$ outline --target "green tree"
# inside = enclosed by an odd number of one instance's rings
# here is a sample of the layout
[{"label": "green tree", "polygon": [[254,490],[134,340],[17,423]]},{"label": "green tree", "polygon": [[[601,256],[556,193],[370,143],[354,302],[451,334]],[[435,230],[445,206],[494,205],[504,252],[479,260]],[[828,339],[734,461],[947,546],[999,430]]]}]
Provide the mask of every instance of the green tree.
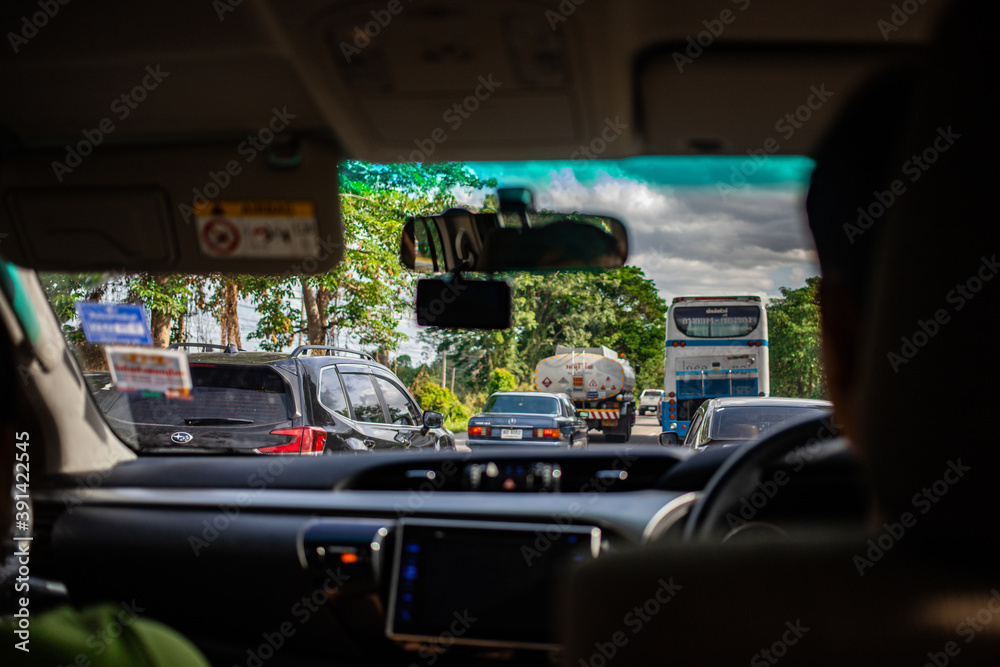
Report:
[{"label": "green tree", "polygon": [[419,370],[413,366],[411,356],[404,354],[398,356],[389,364],[393,371],[405,386],[411,385]]},{"label": "green tree", "polygon": [[184,315],[192,289],[192,278],[177,275],[140,273],[134,274],[97,273],[72,274],[43,272],[39,277],[54,311],[62,326],[64,334],[70,343],[81,347],[84,353],[84,367],[89,368],[103,363],[103,353],[94,350],[85,343],[83,333],[78,324],[71,324],[76,318],[75,305],[77,301],[101,301],[138,303],[149,308],[154,345],[165,347],[170,343],[172,319]]},{"label": "green tree", "polygon": [[780,288],[782,298],[772,299],[767,307],[769,334],[770,385],[771,395],[806,398],[823,398],[827,395],[821,357],[820,305],[818,295],[820,277],[808,278],[804,287],[796,289]]},{"label": "green tree", "polygon": [[514,375],[504,368],[498,368],[493,370],[490,374],[486,390],[487,395],[491,395],[496,392],[501,391],[513,391],[517,385],[517,381]]},{"label": "green tree", "polygon": [[422,409],[438,411],[444,416],[446,421],[452,422],[468,419],[468,415],[464,407],[455,394],[451,392],[448,388],[442,387],[429,380],[425,380],[418,385],[414,393]]},{"label": "green tree", "polygon": [[171,341],[171,327],[173,320],[183,315],[187,311],[188,298],[191,294],[192,282],[186,276],[163,274],[143,274],[127,276],[123,282],[127,290],[127,301],[141,304],[150,309],[150,324],[154,345],[158,347],[166,347]]},{"label": "green tree", "polygon": [[74,326],[69,323],[76,318],[75,303],[82,300],[101,301],[107,288],[107,278],[105,274],[97,273],[49,273],[43,272],[38,275],[40,281],[55,315],[59,321],[64,334],[71,343],[83,343],[83,333],[79,326]]},{"label": "green tree", "polygon": [[[298,334],[304,333],[310,344],[327,344],[341,330],[347,330],[364,345],[371,345],[385,352],[395,350],[406,335],[398,330],[398,320],[410,308],[414,279],[399,265],[398,256],[400,232],[407,217],[432,214],[457,206],[456,192],[496,187],[496,180],[480,178],[462,163],[380,165],[358,161],[345,161],[341,167],[341,207],[345,239],[344,261],[327,274],[251,279],[244,284],[245,291],[262,315],[257,327],[248,337],[258,339],[264,349],[277,350],[290,344]],[[301,295],[301,311],[296,304],[296,294]]]},{"label": "green tree", "polygon": [[55,315],[60,323],[62,333],[71,346],[83,370],[102,370],[106,364],[103,351],[98,346],[86,343],[84,334],[79,324],[72,324],[77,315],[75,307],[76,301],[100,301],[104,296],[108,288],[108,275],[101,273],[51,273],[43,272],[38,275],[40,281]]},{"label": "green tree", "polygon": [[472,391],[484,385],[494,369],[505,368],[518,377],[530,378],[537,362],[554,353],[555,346],[561,344],[576,347],[608,346],[641,370],[638,380],[639,386],[661,386],[666,303],[659,295],[652,280],[647,279],[640,268],[629,266],[617,270],[604,272],[566,271],[543,274],[522,274],[509,278],[514,284],[513,327],[505,331],[472,331],[430,330],[422,334],[424,340],[436,346],[439,353],[447,350],[450,362],[469,370],[470,383],[464,386]]}]

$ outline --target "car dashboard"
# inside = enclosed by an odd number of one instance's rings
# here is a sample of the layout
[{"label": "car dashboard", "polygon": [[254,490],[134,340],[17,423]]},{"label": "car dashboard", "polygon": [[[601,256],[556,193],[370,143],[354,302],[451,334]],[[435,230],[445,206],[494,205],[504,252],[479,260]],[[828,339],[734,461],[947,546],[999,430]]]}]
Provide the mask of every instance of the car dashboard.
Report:
[{"label": "car dashboard", "polygon": [[421,655],[443,660],[517,659],[549,661],[559,646],[554,583],[578,562],[661,539],[694,499],[693,486],[703,485],[717,465],[678,448],[618,447],[598,451],[504,450],[328,456],[310,460],[293,457],[152,456],[122,464],[107,472],[61,478],[35,498],[36,536],[33,574],[64,584],[74,605],[109,601],[127,603],[183,632],[216,664],[350,664],[356,661],[410,664]]},{"label": "car dashboard", "polygon": [[[468,452],[394,452],[316,457],[145,456],[100,473],[58,478],[34,498],[33,576],[64,586],[72,604],[119,603],[170,625],[192,640],[216,664],[255,666],[289,664],[489,664],[499,662],[550,664],[560,656],[560,591],[579,564],[612,553],[681,540],[684,520],[707,483],[737,447],[696,454],[679,447],[610,446],[587,450],[485,449]],[[783,504],[802,513],[806,497],[815,513],[817,497],[841,515],[863,515],[844,485],[845,469],[817,458],[799,476],[802,486],[772,503],[775,516]]]}]

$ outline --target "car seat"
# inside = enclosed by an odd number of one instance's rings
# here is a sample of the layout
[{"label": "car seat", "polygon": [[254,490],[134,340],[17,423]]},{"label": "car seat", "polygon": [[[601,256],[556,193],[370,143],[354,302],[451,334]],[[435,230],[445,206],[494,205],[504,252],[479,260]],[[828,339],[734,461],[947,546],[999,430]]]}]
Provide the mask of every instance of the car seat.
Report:
[{"label": "car seat", "polygon": [[[1000,247],[994,197],[999,147],[996,112],[1000,96],[992,79],[997,60],[992,34],[1000,18],[996,4],[965,2],[950,8],[936,43],[920,73],[914,116],[897,120],[904,139],[895,164],[901,168],[936,145],[938,166],[909,172],[906,189],[885,216],[866,308],[874,325],[865,334],[863,391],[857,396],[861,417],[857,445],[869,467],[879,513],[865,535],[836,534],[821,528],[807,540],[763,544],[692,544],[612,555],[582,568],[565,589],[565,664],[780,665],[995,665],[1000,655],[1000,574],[994,550],[1000,541],[993,524],[1000,450],[989,437],[999,355],[991,353],[998,326],[994,254]],[[664,584],[676,591],[665,603],[656,594]],[[961,387],[960,396],[945,393],[950,387]]]}]

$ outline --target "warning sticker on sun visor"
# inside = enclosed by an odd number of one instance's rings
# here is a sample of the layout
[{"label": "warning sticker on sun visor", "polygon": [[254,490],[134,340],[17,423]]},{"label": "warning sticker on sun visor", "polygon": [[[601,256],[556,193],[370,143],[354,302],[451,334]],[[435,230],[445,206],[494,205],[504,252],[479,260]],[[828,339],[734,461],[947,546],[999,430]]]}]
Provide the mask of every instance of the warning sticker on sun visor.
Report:
[{"label": "warning sticker on sun visor", "polygon": [[241,201],[214,201],[196,205],[194,209],[196,219],[199,245],[204,254],[214,257],[271,259],[294,259],[311,256],[316,252],[319,237],[314,204],[309,201],[280,200],[266,201],[245,200]]}]

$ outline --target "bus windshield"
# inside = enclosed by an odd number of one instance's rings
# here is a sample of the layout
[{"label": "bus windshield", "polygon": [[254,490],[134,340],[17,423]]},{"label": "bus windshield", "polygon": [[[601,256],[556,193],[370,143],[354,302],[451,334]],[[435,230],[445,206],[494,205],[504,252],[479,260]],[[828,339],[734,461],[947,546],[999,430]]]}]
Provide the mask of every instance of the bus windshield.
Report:
[{"label": "bus windshield", "polygon": [[674,308],[673,314],[676,327],[683,334],[689,337],[717,338],[746,336],[757,328],[760,317],[760,306],[684,306]]}]

